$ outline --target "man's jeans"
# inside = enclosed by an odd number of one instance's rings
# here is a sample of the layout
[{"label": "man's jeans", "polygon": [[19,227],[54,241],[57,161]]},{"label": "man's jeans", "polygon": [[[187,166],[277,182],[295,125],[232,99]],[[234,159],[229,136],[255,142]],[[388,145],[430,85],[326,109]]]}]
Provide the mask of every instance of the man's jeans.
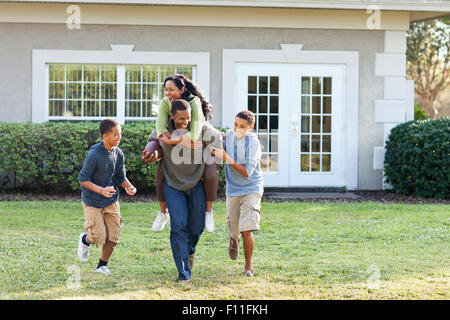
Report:
[{"label": "man's jeans", "polygon": [[171,225],[170,238],[171,246],[174,260],[179,272],[179,280],[189,280],[191,277],[191,271],[188,265],[189,255],[195,253],[195,248],[203,231],[205,223],[205,219],[206,199],[203,185],[200,180],[195,187],[185,191],[180,191],[170,187],[164,180],[164,195],[170,215],[170,221]]}]

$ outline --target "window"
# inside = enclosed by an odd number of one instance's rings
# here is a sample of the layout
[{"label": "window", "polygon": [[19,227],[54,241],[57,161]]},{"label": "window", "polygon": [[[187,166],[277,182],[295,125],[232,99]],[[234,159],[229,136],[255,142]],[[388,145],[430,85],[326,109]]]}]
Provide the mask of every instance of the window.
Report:
[{"label": "window", "polygon": [[144,118],[153,118],[157,116],[158,108],[160,102],[165,96],[163,84],[165,78],[174,74],[184,74],[187,78],[192,79],[193,71],[194,66],[153,66],[126,66],[125,77],[125,119],[130,120]]},{"label": "window", "polygon": [[[183,74],[188,78],[195,81],[195,66],[189,65],[117,65],[103,64],[99,65],[89,64],[48,64],[48,120],[98,120],[108,117],[117,117],[120,106],[125,106],[124,120],[152,120],[156,119],[159,104],[164,96],[163,82],[166,77],[178,73]],[[117,93],[122,89],[125,93],[124,97]],[[119,72],[122,67],[125,72]]]}]

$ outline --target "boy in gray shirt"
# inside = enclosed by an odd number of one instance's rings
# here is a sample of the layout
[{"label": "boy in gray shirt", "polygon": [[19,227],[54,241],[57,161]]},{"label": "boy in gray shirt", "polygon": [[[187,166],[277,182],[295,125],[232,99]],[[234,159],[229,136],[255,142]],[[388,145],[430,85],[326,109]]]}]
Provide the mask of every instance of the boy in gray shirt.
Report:
[{"label": "boy in gray shirt", "polygon": [[100,130],[103,140],[90,148],[78,177],[82,192],[81,196],[83,201],[86,232],[81,233],[79,237],[78,254],[80,261],[87,262],[89,255],[90,244],[102,245],[102,255],[95,271],[106,274],[110,274],[107,264],[118,241],[121,229],[121,220],[120,209],[118,200],[119,196],[119,190],[118,186],[122,186],[130,196],[134,195],[137,190],[127,179],[124,163],[124,155],[118,146],[121,139],[121,128],[118,122],[112,119],[104,119],[100,125]]}]

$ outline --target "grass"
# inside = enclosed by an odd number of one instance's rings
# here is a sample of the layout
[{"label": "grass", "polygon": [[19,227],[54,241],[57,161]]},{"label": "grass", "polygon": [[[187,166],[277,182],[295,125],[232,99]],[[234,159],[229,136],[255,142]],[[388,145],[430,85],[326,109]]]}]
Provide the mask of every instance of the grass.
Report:
[{"label": "grass", "polygon": [[171,255],[168,226],[159,234],[149,230],[158,208],[156,203],[122,203],[121,208],[124,224],[120,241],[109,264],[112,275],[106,276],[92,272],[100,256],[101,247],[92,247],[90,262],[80,264],[76,255],[78,234],[83,230],[83,212],[81,202],[0,202],[0,299],[449,299],[450,259],[449,235],[450,215],[449,205],[422,205],[363,203],[262,203],[261,231],[255,233],[254,278],[247,278],[241,275],[243,268],[243,255],[242,244],[237,262],[229,260],[227,252],[228,238],[225,220],[225,205],[222,201],[215,204],[216,232],[204,233],[199,243],[191,283],[182,284],[177,282],[177,271]]}]

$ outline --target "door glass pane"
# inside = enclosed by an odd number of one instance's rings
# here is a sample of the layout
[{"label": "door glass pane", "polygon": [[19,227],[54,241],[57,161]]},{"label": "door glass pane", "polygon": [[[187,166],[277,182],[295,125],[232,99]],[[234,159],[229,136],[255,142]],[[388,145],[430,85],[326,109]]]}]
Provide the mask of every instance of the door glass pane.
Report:
[{"label": "door glass pane", "polygon": [[300,78],[301,84],[301,102],[299,108],[301,112],[300,120],[301,126],[300,145],[300,172],[310,172],[331,171],[331,147],[332,103],[332,77],[306,77],[304,76]]},{"label": "door glass pane", "polygon": [[321,94],[321,78],[319,77],[313,77],[312,80],[312,93],[315,94]]},{"label": "door glass pane", "polygon": [[259,94],[267,94],[268,92],[268,77],[259,77]]},{"label": "door glass pane", "polygon": [[247,108],[255,114],[255,130],[261,145],[262,156],[261,154],[261,167],[263,171],[278,172],[278,162],[279,158],[278,147],[279,117],[279,77],[274,77],[266,75],[262,76],[257,76],[251,75],[247,77],[248,86],[247,99]]},{"label": "door glass pane", "polygon": [[255,76],[249,76],[248,79],[248,93],[255,94],[257,93],[257,77]]},{"label": "door glass pane", "polygon": [[332,82],[331,77],[324,77],[323,80],[323,94],[332,94],[332,90],[331,85]]},{"label": "door glass pane", "polygon": [[277,94],[279,93],[279,89],[278,86],[279,82],[278,77],[270,77],[270,93],[273,94]]},{"label": "door glass pane", "polygon": [[278,106],[279,97],[277,96],[271,96],[270,99],[270,113],[274,114],[278,114],[279,110],[279,104]]},{"label": "door glass pane", "polygon": [[267,113],[268,111],[268,107],[267,98],[269,97],[265,96],[259,96],[259,113]]},{"label": "door glass pane", "polygon": [[311,171],[320,171],[320,154],[312,154],[311,157]]},{"label": "door glass pane", "polygon": [[310,167],[309,162],[309,154],[301,154],[301,171],[305,171],[308,172]]},{"label": "door glass pane", "polygon": [[311,111],[310,103],[310,97],[308,96],[302,96],[301,101],[301,112],[304,113],[308,113],[308,115]]},{"label": "door glass pane", "polygon": [[304,94],[310,94],[311,91],[310,86],[310,78],[308,77],[302,77],[301,84],[301,93]]},{"label": "door glass pane", "polygon": [[270,154],[269,156],[269,160],[268,171],[271,172],[277,172],[278,170],[278,154]]}]

